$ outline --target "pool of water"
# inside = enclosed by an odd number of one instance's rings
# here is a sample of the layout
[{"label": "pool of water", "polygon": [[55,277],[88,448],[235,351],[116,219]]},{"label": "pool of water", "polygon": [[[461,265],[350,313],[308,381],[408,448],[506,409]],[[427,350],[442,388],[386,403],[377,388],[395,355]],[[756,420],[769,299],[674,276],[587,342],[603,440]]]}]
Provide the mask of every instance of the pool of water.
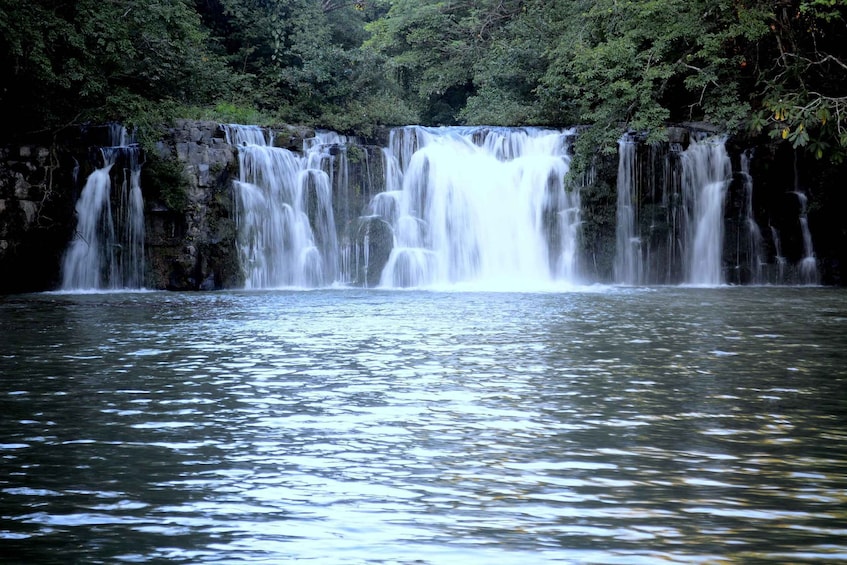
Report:
[{"label": "pool of water", "polygon": [[554,563],[847,562],[847,290],[819,288],[591,288],[569,292],[511,293],[350,290],[189,293],[42,294],[0,297],[0,549],[5,563],[285,563]]}]

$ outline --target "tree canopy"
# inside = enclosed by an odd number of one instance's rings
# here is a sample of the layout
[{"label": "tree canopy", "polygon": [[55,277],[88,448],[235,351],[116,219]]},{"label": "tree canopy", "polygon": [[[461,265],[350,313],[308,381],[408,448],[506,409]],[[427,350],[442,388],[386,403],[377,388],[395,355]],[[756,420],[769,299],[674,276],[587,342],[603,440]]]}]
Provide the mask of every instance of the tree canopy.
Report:
[{"label": "tree canopy", "polygon": [[26,3],[0,0],[0,71],[5,76],[0,102],[12,117],[11,132],[50,130],[85,121],[145,121],[172,113],[247,116],[362,132],[375,126],[418,122],[428,124],[585,125],[584,142],[611,148],[621,131],[628,128],[659,137],[666,122],[707,121],[730,132],[770,135],[822,158],[843,159],[847,146],[847,0],[149,0],[36,0]]},{"label": "tree canopy", "polygon": [[[385,17],[369,25],[374,35],[367,45],[386,55],[409,100],[435,121],[504,124],[531,123],[591,126],[583,140],[612,149],[622,127],[660,135],[667,121],[707,121],[728,131],[769,132],[819,156],[843,157],[847,144],[844,119],[847,100],[847,24],[844,0],[493,0],[480,2],[424,0],[420,1],[396,0]],[[448,110],[432,111],[440,105]]]}]

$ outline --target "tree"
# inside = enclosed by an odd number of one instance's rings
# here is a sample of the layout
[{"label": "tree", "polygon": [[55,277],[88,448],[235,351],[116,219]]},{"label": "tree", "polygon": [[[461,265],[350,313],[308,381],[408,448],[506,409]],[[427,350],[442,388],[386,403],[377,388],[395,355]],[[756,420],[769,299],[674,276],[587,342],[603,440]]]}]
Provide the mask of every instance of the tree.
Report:
[{"label": "tree", "polygon": [[132,0],[93,1],[37,0],[29,3],[3,2],[0,6],[0,70],[7,79],[0,95],[0,104],[12,108],[13,132],[51,129],[82,120],[128,119],[161,103],[194,103],[215,96],[226,82],[228,75],[222,62],[207,49],[206,35],[194,8],[186,1],[155,0],[143,3]]},{"label": "tree", "polygon": [[469,96],[475,94],[474,74],[478,64],[489,59],[486,54],[499,31],[520,9],[521,2],[517,0],[485,0],[473,2],[469,0],[455,0],[448,2],[432,0],[398,0],[393,2],[387,16],[368,26],[374,37],[366,43],[367,47],[387,56],[393,72],[412,103],[421,107],[421,116],[426,122],[446,124],[455,123]]},{"label": "tree", "polygon": [[844,40],[847,35],[846,0],[802,0],[780,3],[768,15],[768,30],[756,51],[749,50],[744,60],[745,66],[751,67],[757,76],[759,108],[750,121],[750,128],[756,133],[767,129],[772,138],[785,139],[796,148],[806,148],[818,159],[828,156],[840,163],[847,154],[847,47]]},{"label": "tree", "polygon": [[366,2],[363,0],[321,0],[321,10],[325,13],[339,10],[348,7],[352,7],[358,11],[365,11]]},{"label": "tree", "polygon": [[386,13],[385,3],[375,0],[370,2],[305,0],[204,0],[197,5],[221,52],[228,60],[233,71],[245,76],[245,87],[233,93],[234,98],[273,113],[282,121],[305,123],[346,131],[370,129],[375,125],[397,122],[413,116],[395,93],[397,89],[382,70],[383,57],[360,47],[367,38],[366,21]]},{"label": "tree", "polygon": [[654,138],[659,138],[667,121],[708,121],[729,131],[737,129],[749,114],[750,108],[745,96],[749,83],[735,71],[740,56],[735,52],[739,43],[763,33],[764,29],[754,18],[742,23],[728,0],[652,0],[644,2],[621,2],[613,0],[601,0],[596,2],[558,2],[558,19],[562,31],[548,54],[550,64],[539,85],[539,97],[547,115],[557,121],[568,119],[592,126],[592,131],[585,138],[612,151],[622,128],[650,132]]},{"label": "tree", "polygon": [[548,46],[555,35],[558,22],[554,22],[551,11],[543,6],[534,6],[530,1],[514,6],[509,18],[501,24],[484,52],[484,57],[475,65],[473,80],[475,90],[458,116],[464,123],[506,125],[552,124],[548,116],[544,116],[537,94],[537,88],[548,67]]}]

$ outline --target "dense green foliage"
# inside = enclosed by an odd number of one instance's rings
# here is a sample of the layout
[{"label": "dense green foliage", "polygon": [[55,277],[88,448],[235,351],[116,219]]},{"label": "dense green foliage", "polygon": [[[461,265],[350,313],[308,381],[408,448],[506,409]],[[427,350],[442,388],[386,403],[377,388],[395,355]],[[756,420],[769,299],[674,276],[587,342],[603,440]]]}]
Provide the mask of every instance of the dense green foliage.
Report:
[{"label": "dense green foliage", "polygon": [[334,0],[115,0],[99,1],[35,0],[30,3],[0,0],[0,72],[4,77],[0,103],[11,117],[5,136],[57,130],[70,124],[116,120],[141,126],[177,116],[260,117],[266,122],[291,121],[346,130],[363,130],[375,125],[413,121],[416,116],[398,95],[399,89],[383,72],[384,58],[359,46],[366,40],[365,21],[377,19],[385,10],[379,3]]},{"label": "dense green foliage", "polygon": [[389,56],[395,75],[412,101],[434,122],[581,124],[592,126],[581,138],[582,144],[612,148],[623,127],[659,135],[666,121],[706,121],[733,132],[748,129],[755,133],[765,130],[812,150],[818,157],[828,154],[839,160],[847,148],[847,52],[846,0],[490,0],[480,1],[396,0],[385,17],[369,26],[374,34],[368,45]]},{"label": "dense green foliage", "polygon": [[0,101],[12,120],[11,131],[51,129],[86,120],[125,119],[153,109],[158,104],[201,103],[218,95],[231,78],[222,61],[209,53],[207,37],[193,5],[188,1],[152,0],[148,2],[84,0],[75,1],[43,0],[28,2],[3,1],[0,11],[0,71],[5,79]]},{"label": "dense green foliage", "polygon": [[245,117],[263,121],[293,122],[366,133],[374,126],[416,122],[435,124],[461,123],[587,125],[581,143],[611,148],[624,127],[660,136],[665,122],[708,121],[728,131],[768,135],[808,149],[813,156],[843,159],[847,146],[847,0],[149,0],[36,0],[27,3],[0,0],[0,70],[4,77],[0,102],[12,119],[10,132],[54,131],[70,123],[113,120],[143,124],[172,116]]}]

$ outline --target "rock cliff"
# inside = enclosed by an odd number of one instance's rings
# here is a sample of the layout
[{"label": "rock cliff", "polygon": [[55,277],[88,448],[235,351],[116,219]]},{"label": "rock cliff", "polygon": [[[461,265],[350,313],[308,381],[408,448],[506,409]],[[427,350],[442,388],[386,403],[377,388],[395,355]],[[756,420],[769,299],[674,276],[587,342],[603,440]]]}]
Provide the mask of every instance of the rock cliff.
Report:
[{"label": "rock cliff", "polygon": [[[227,141],[225,130],[215,122],[180,120],[156,134],[156,141],[144,144],[141,184],[145,209],[145,244],[144,287],[152,289],[205,290],[243,287],[246,278],[240,260],[233,182],[238,179],[238,149]],[[842,214],[846,191],[832,190],[845,166],[819,164],[796,156],[784,147],[762,147],[754,153],[738,144],[731,146],[733,178],[725,205],[724,280],[730,283],[756,282],[750,268],[756,264],[744,244],[750,217],[756,220],[761,232],[761,255],[770,258],[768,269],[782,268],[773,258],[785,259],[789,267],[799,265],[804,252],[799,221],[810,225],[823,284],[842,284],[847,234]],[[103,163],[98,147],[108,145],[107,128],[93,125],[34,143],[0,146],[0,293],[55,290],[61,282],[62,256],[75,232],[75,205],[87,177]],[[372,144],[359,139],[329,148],[333,206],[342,263],[349,279],[341,283],[375,286],[392,245],[392,231],[386,222],[368,214],[368,202],[386,187],[382,147],[387,146],[387,131]],[[581,269],[588,280],[611,281],[615,251],[616,159],[598,159],[595,173],[582,190]],[[659,269],[673,262],[658,255],[674,252],[673,193],[645,187],[637,195],[643,245],[653,245],[652,259]],[[643,181],[643,187],[672,182],[665,178],[674,152],[645,146],[638,152],[640,174],[652,177]],[[300,153],[305,140],[315,136],[313,129],[280,126],[274,130],[274,145]],[[671,129],[671,144],[686,144],[685,128]],[[678,272],[653,275],[647,283],[679,280]],[[110,173],[117,184],[127,172],[116,166]],[[754,205],[751,209],[747,184],[752,178]],[[782,281],[798,281],[799,274],[787,272]],[[759,283],[777,280],[766,273]]]}]

